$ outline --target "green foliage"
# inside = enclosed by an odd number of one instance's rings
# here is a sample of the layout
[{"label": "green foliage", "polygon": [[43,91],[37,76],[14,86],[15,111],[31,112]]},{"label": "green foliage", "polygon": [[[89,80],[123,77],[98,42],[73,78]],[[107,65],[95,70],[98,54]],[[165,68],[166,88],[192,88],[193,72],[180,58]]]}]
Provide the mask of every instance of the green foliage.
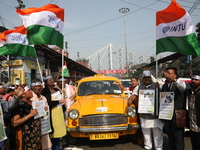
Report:
[{"label": "green foliage", "polygon": [[[199,72],[200,75],[200,57],[196,56],[192,56],[192,62],[190,63],[187,62],[187,56],[183,56],[181,57],[180,57],[176,59],[160,64],[160,68],[158,70],[158,77],[164,77],[163,73],[165,72],[168,67],[176,67],[178,71],[178,75],[181,77],[190,77],[191,73],[191,68],[193,73],[195,72]],[[155,78],[156,76],[156,70],[155,66],[150,67],[149,69]],[[136,72],[135,73],[137,76],[138,74],[140,78],[141,76],[141,74],[144,69],[144,64],[142,71],[141,68]]]},{"label": "green foliage", "polygon": [[191,65],[193,73],[195,74],[199,74],[200,76],[200,57],[198,56],[196,56],[196,57],[192,59],[192,67]]},{"label": "green foliage", "polygon": [[199,23],[197,23],[196,27],[197,37],[200,44],[200,21]]},{"label": "green foliage", "polygon": [[138,64],[131,67],[131,68],[129,69],[134,71],[130,72],[129,71],[128,78],[135,77],[140,79],[143,71],[145,69],[143,68],[142,67],[148,64],[146,63],[141,63],[143,64]]}]

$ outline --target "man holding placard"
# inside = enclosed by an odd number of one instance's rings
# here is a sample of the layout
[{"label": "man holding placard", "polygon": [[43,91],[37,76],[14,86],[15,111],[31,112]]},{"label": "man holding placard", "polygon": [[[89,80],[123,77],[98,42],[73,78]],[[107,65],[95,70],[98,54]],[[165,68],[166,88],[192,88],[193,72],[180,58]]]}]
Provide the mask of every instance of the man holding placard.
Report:
[{"label": "man holding placard", "polygon": [[144,148],[148,150],[148,149],[152,149],[152,136],[151,132],[153,132],[153,137],[155,148],[157,150],[162,150],[163,148],[163,123],[159,120],[157,114],[156,116],[157,109],[156,105],[158,101],[156,99],[156,88],[159,88],[159,84],[157,83],[152,82],[150,70],[145,70],[143,73],[142,78],[142,82],[139,86],[138,91],[138,99],[139,97],[138,106],[138,112],[140,117],[141,127],[143,133],[144,139]]},{"label": "man holding placard", "polygon": [[[169,101],[168,106],[172,105],[171,106],[171,110],[169,107],[167,112],[171,111],[174,112],[177,110],[186,110],[186,83],[178,79],[177,69],[173,67],[170,68],[167,68],[164,74],[166,79],[166,81],[165,83],[162,87],[162,94],[166,95],[166,102]],[[169,149],[172,150],[184,150],[184,127],[178,127],[175,125],[174,118],[176,116],[172,113],[170,118],[161,118],[164,119],[165,129],[168,136],[169,142]],[[160,108],[160,114],[162,111],[161,110]]]}]

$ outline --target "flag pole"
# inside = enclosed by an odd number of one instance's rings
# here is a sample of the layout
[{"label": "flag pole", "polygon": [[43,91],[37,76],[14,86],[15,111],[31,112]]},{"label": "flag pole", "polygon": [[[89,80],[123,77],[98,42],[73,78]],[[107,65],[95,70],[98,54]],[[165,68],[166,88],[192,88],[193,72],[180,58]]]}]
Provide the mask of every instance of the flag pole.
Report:
[{"label": "flag pole", "polygon": [[[64,84],[63,86],[64,80],[64,75],[63,77],[64,73],[64,68],[63,70],[64,62],[64,50],[62,50],[62,91],[64,88]],[[63,96],[63,91],[62,93],[62,98]]]},{"label": "flag pole", "polygon": [[38,66],[39,71],[42,83],[43,83],[43,79],[41,69],[39,63],[38,56],[36,59]]},{"label": "flag pole", "polygon": [[[159,97],[158,92],[159,94],[158,89],[156,86],[156,115],[158,115],[158,107]],[[157,56],[159,55],[156,55],[156,82],[158,82],[158,61]]]},{"label": "flag pole", "polygon": [[[39,71],[41,79],[42,84],[43,83],[43,79],[41,69],[39,64],[39,60],[36,52],[36,48],[34,44],[35,51],[36,59],[38,66]],[[44,85],[43,84],[43,86],[44,86]]]}]

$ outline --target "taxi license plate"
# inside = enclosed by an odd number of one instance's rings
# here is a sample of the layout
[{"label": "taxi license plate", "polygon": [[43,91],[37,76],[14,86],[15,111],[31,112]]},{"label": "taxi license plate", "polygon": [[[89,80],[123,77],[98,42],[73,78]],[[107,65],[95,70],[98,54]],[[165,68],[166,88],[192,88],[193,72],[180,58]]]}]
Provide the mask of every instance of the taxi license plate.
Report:
[{"label": "taxi license plate", "polygon": [[110,139],[118,139],[119,138],[119,134],[117,133],[106,133],[104,134],[90,134],[90,140],[97,140]]}]

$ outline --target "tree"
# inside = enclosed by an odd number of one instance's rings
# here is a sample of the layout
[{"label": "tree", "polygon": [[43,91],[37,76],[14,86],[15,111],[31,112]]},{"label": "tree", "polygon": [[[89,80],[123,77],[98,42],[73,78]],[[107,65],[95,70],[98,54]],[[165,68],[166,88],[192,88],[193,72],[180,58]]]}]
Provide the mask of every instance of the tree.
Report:
[{"label": "tree", "polygon": [[129,73],[129,78],[133,77],[140,78],[141,78],[143,70],[145,69],[141,67],[147,65],[147,63],[141,63],[143,64],[138,64],[131,67],[131,70],[135,70]]},{"label": "tree", "polygon": [[196,27],[197,37],[200,44],[200,21],[199,23],[197,23]]}]

